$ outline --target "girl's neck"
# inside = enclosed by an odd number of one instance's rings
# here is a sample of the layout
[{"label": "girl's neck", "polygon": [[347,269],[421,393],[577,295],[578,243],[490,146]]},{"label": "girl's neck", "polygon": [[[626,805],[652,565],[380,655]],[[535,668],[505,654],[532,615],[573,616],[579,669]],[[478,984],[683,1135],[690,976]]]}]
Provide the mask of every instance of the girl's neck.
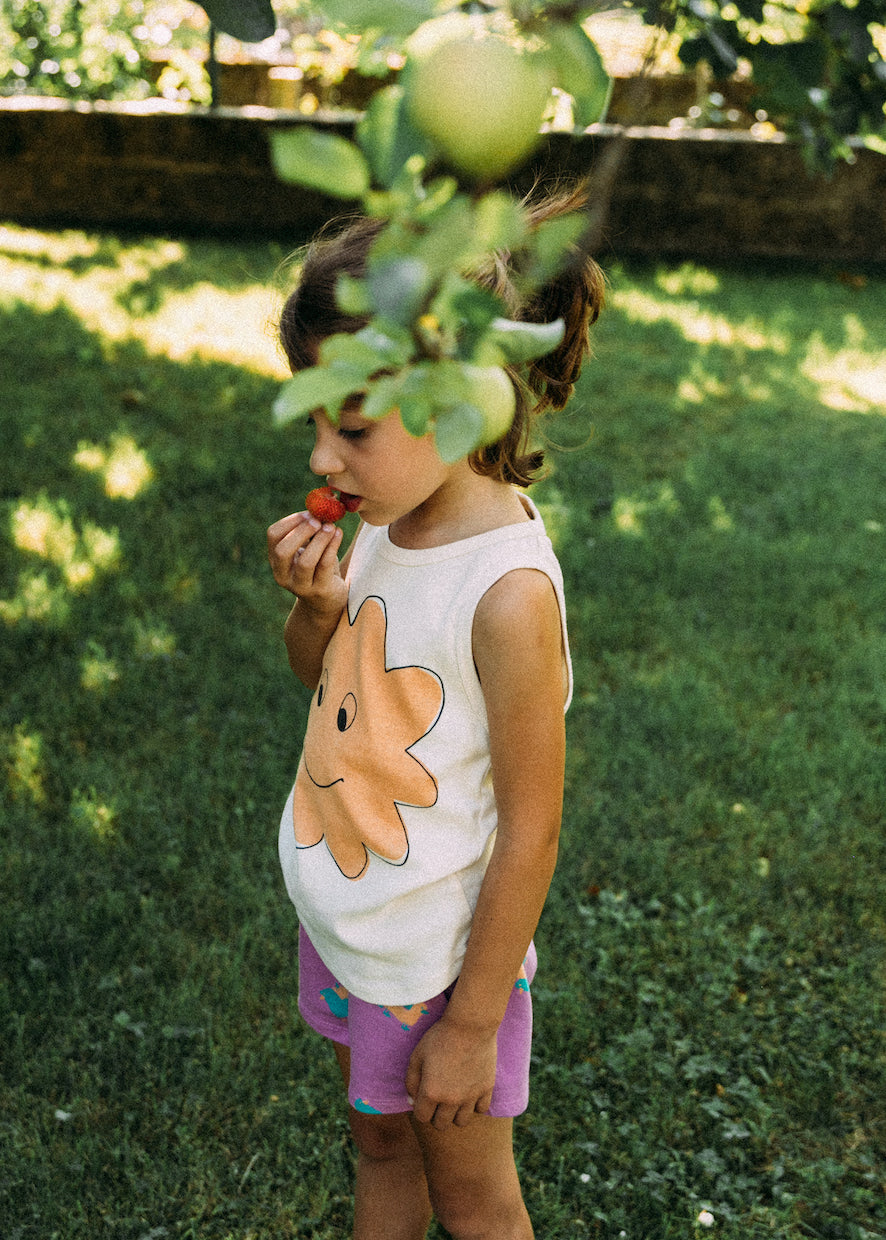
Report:
[{"label": "girl's neck", "polygon": [[442,546],[482,534],[505,526],[531,520],[530,514],[517,490],[505,483],[476,474],[465,461],[464,468],[453,471],[446,483],[421,504],[392,523],[388,531],[391,541],[398,547],[417,550]]}]

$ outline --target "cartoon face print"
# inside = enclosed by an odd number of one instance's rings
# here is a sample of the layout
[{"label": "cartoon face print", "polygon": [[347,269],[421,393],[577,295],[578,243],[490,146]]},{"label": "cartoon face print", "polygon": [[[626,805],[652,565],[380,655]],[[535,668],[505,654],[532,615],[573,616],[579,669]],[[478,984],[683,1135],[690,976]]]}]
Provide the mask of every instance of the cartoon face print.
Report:
[{"label": "cartoon face print", "polygon": [[398,806],[431,807],[437,799],[437,785],[433,776],[409,750],[435,725],[443,705],[443,687],[437,675],[419,666],[387,668],[385,653],[387,621],[383,600],[371,595],[363,603],[352,623],[346,608],[327,649],[321,679],[313,699],[293,796],[293,820],[297,846],[309,849],[324,840],[341,873],[352,880],[363,876],[371,853],[394,865],[405,863],[410,843]]}]

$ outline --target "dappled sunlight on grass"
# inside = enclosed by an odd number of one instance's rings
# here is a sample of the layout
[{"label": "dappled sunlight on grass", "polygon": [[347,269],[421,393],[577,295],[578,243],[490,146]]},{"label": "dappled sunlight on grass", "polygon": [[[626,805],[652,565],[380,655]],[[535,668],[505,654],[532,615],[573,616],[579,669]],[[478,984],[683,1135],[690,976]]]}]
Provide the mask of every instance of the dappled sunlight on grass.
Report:
[{"label": "dappled sunlight on grass", "polygon": [[619,496],[615,501],[613,509],[613,519],[615,527],[620,533],[636,536],[643,535],[648,517],[653,514],[673,514],[680,508],[672,484],[666,483],[657,488],[657,492],[654,496],[641,499],[623,495]]},{"label": "dappled sunlight on grass", "polygon": [[66,305],[98,338],[113,341],[135,338],[150,352],[181,360],[196,357],[228,360],[270,376],[286,377],[287,367],[269,326],[281,301],[269,282],[267,270],[252,279],[244,266],[235,287],[227,288],[190,276],[183,284],[182,271],[188,269],[189,243],[156,238],[127,242],[110,237],[91,237],[75,230],[52,234],[8,225],[0,228],[0,285],[6,298],[19,298],[44,311],[58,304]]},{"label": "dappled sunlight on grass", "polygon": [[754,320],[733,321],[720,313],[702,308],[696,302],[676,300],[666,295],[659,296],[650,291],[635,289],[616,289],[611,295],[611,303],[624,314],[627,319],[640,324],[669,323],[677,329],[686,341],[700,345],[740,346],[752,350],[770,350],[775,353],[786,354],[791,344],[786,335],[776,330],[766,329]]},{"label": "dappled sunlight on grass", "polygon": [[14,799],[25,799],[36,805],[42,805],[46,799],[43,755],[44,743],[41,733],[29,731],[19,723],[5,740],[5,763],[9,790]]},{"label": "dappled sunlight on grass", "polygon": [[818,385],[820,402],[825,406],[837,412],[886,414],[886,360],[883,355],[883,341],[878,342],[877,349],[864,350],[859,348],[829,349],[820,338],[811,341],[801,368],[803,375]]},{"label": "dappled sunlight on grass", "polygon": [[76,591],[90,584],[99,572],[107,572],[116,568],[120,550],[118,533],[104,530],[86,521],[78,531],[64,504],[55,504],[44,498],[35,503],[23,502],[13,512],[11,521],[13,544],[23,551],[30,552],[59,567],[68,586]]},{"label": "dappled sunlight on grass", "polygon": [[119,662],[111,657],[100,643],[93,640],[89,642],[87,651],[80,660],[80,684],[87,692],[103,694],[119,682],[120,676]]},{"label": "dappled sunlight on grass", "polygon": [[135,622],[134,644],[133,648],[136,656],[141,659],[163,659],[170,658],[177,650],[177,640],[175,635],[166,624],[158,622],[148,622],[140,619]]},{"label": "dappled sunlight on grass", "polygon": [[723,500],[717,495],[712,495],[708,500],[707,504],[711,528],[717,531],[725,533],[730,532],[735,529],[735,522],[727,510]]},{"label": "dappled sunlight on grass", "polygon": [[[713,400],[727,396],[728,390],[722,379],[715,375],[705,372],[703,365],[697,362],[692,367],[691,374],[681,379],[677,387],[677,394],[680,400],[688,404],[701,405],[708,401]],[[756,391],[761,394],[759,387]]]},{"label": "dappled sunlight on grass", "polygon": [[105,494],[111,498],[134,499],[152,480],[153,472],[146,453],[139,448],[131,436],[117,434],[112,436],[107,447],[85,443],[79,445],[73,462],[85,471],[99,474],[103,478]]},{"label": "dappled sunlight on grass", "polygon": [[721,286],[721,278],[712,270],[688,262],[675,269],[663,269],[656,272],[654,283],[671,297],[688,296],[705,296],[717,293]]},{"label": "dappled sunlight on grass", "polygon": [[12,511],[9,524],[12,545],[21,553],[37,557],[53,567],[51,572],[25,568],[19,574],[14,596],[0,600],[0,619],[8,625],[14,625],[24,620],[60,625],[68,619],[71,596],[92,587],[100,575],[114,572],[119,567],[120,545],[118,532],[107,530],[90,521],[76,523],[66,501],[53,501],[44,495],[33,501],[22,501]]},{"label": "dappled sunlight on grass", "polygon": [[70,613],[70,589],[58,581],[52,582],[46,573],[25,572],[19,575],[14,596],[8,599],[0,599],[0,618],[8,625],[14,625],[24,620],[41,623],[54,627],[60,626],[66,622]]},{"label": "dappled sunlight on grass", "polygon": [[113,806],[101,800],[94,789],[85,790],[77,789],[73,795],[70,811],[71,820],[73,824],[88,833],[90,837],[100,842],[107,843],[115,839],[117,828],[117,813]]},{"label": "dappled sunlight on grass", "polygon": [[172,359],[183,360],[195,355],[232,361],[248,366],[258,372],[281,378],[288,377],[289,371],[269,327],[279,302],[264,286],[236,293],[227,293],[208,284],[201,284],[188,291],[169,294],[162,307],[137,334],[151,351],[164,353]]}]

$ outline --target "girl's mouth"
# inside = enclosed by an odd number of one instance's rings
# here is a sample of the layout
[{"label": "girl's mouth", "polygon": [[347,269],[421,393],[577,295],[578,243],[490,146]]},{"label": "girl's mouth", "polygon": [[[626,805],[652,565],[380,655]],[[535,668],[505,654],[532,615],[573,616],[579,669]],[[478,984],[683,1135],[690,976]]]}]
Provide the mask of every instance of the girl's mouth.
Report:
[{"label": "girl's mouth", "polygon": [[338,490],[338,494],[340,501],[348,512],[355,512],[360,503],[362,497]]}]

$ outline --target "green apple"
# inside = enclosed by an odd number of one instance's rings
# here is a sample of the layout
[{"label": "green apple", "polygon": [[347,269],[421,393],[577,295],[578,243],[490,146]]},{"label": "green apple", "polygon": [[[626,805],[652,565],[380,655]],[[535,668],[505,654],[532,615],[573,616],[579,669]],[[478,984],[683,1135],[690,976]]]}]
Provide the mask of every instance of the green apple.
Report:
[{"label": "green apple", "polygon": [[477,180],[494,182],[522,163],[537,145],[542,118],[551,96],[551,80],[545,59],[521,49],[499,33],[490,30],[483,18],[455,12],[422,24],[407,44],[407,63],[403,78],[407,113],[417,129],[432,141],[455,170]]},{"label": "green apple", "polygon": [[516,409],[516,392],[508,373],[500,366],[485,367],[463,364],[461,369],[468,386],[468,402],[480,410],[484,419],[484,427],[481,445],[493,444],[503,437],[511,427]]}]

